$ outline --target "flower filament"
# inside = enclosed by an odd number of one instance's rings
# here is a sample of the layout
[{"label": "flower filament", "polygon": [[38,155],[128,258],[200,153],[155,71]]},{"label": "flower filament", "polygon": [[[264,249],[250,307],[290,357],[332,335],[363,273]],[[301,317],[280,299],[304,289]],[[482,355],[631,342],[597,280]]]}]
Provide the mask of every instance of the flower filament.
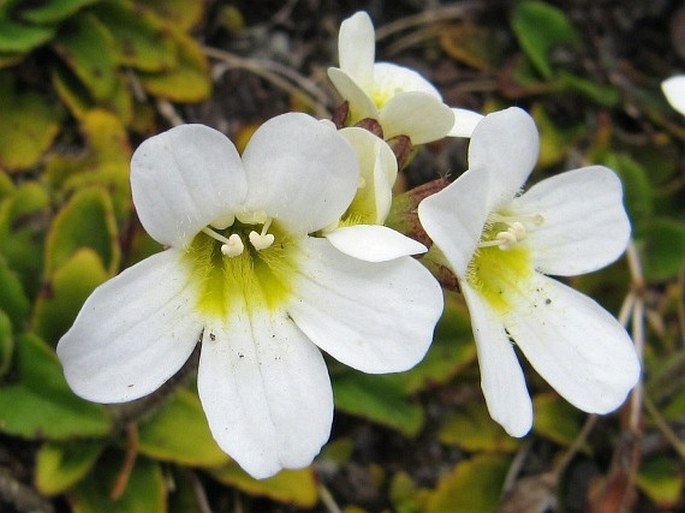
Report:
[{"label": "flower filament", "polygon": [[243,230],[239,229],[235,230],[227,237],[216,230],[226,230],[232,227],[237,219],[241,225],[248,225],[263,224],[260,232],[252,230],[248,233],[247,238],[252,246],[256,251],[261,251],[270,247],[275,242],[275,237],[272,233],[268,233],[272,220],[262,211],[258,211],[245,214],[229,215],[219,218],[208,226],[202,229],[202,232],[221,243],[220,250],[223,255],[229,257],[235,257],[241,255],[245,249],[245,244],[240,234]]},{"label": "flower filament", "polygon": [[539,214],[532,216],[522,216],[515,218],[511,216],[495,213],[491,213],[486,224],[486,228],[483,233],[483,236],[478,246],[479,248],[496,247],[503,251],[508,251],[527,238],[529,229],[524,224],[525,221],[529,225],[538,226],[544,222],[544,218]]}]

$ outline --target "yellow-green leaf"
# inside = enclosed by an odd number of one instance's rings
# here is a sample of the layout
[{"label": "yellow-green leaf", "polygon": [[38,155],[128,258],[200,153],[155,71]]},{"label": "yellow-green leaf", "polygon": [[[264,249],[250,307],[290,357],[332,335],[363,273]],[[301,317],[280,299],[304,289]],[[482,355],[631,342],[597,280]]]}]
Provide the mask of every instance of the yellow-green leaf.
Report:
[{"label": "yellow-green leaf", "polygon": [[481,455],[458,464],[446,475],[441,479],[435,491],[428,499],[424,513],[469,512],[476,513],[495,513],[499,500],[502,487],[509,464],[509,458],[492,455]]},{"label": "yellow-green leaf", "polygon": [[116,70],[116,57],[112,35],[106,26],[92,14],[86,13],[69,20],[61,31],[53,44],[55,49],[72,71],[96,100],[104,100],[110,97],[114,93],[117,81]]},{"label": "yellow-green leaf", "polygon": [[109,30],[112,36],[118,63],[130,67],[151,72],[171,69],[177,64],[177,49],[170,37],[170,31],[154,13],[139,7],[131,2],[123,0],[100,2],[94,10],[98,18]]},{"label": "yellow-green leaf", "polygon": [[68,330],[85,300],[95,288],[109,277],[109,273],[105,270],[99,256],[90,248],[81,248],[76,251],[66,263],[55,271],[47,286],[37,300],[33,320],[33,329],[46,340],[55,343]]},{"label": "yellow-green leaf", "polygon": [[102,440],[75,440],[60,443],[48,442],[42,445],[37,454],[34,479],[36,488],[45,495],[56,495],[62,493],[83,478],[94,466],[105,445]]},{"label": "yellow-green leaf", "polygon": [[153,11],[171,25],[182,31],[187,31],[199,23],[204,13],[207,4],[206,0],[200,0],[189,2],[186,0],[139,0],[137,5]]},{"label": "yellow-green leaf", "polygon": [[211,434],[201,405],[196,395],[188,390],[181,389],[162,406],[150,419],[139,425],[139,448],[140,452],[156,459],[194,466],[219,466],[229,462],[228,456],[218,447]]},{"label": "yellow-green leaf", "polygon": [[21,6],[17,11],[17,16],[24,20],[33,24],[42,25],[54,24],[64,20],[76,14],[79,10],[85,6],[95,3],[98,0],[49,0],[51,1],[38,3],[26,2],[27,6]]},{"label": "yellow-green leaf", "polygon": [[537,394],[534,398],[534,405],[535,415],[533,428],[536,433],[564,446],[570,446],[580,433],[585,414],[571,405],[556,394],[556,393]]},{"label": "yellow-green leaf", "polygon": [[146,90],[154,95],[178,102],[196,102],[207,98],[211,92],[211,80],[209,74],[209,66],[205,55],[197,42],[189,36],[179,31],[172,31],[173,39],[178,48],[178,62],[173,68],[166,72],[150,73],[140,73],[141,81]]},{"label": "yellow-green leaf", "polygon": [[313,470],[309,468],[294,470],[283,470],[271,478],[260,480],[254,479],[234,462],[222,468],[210,470],[210,474],[220,482],[233,486],[251,495],[262,496],[281,502],[291,504],[305,508],[311,508],[316,504],[318,497],[317,481]]},{"label": "yellow-green leaf", "polygon": [[55,270],[63,266],[78,249],[85,247],[92,248],[97,253],[105,267],[111,274],[115,274],[118,268],[120,259],[120,249],[117,236],[117,229],[110,197],[104,189],[92,187],[77,192],[59,212],[55,218],[46,240],[45,274],[48,278],[52,276]]},{"label": "yellow-green leaf", "polygon": [[671,457],[663,455],[657,455],[645,458],[641,465],[636,481],[639,488],[644,493],[661,508],[672,508],[677,506],[682,493],[685,480],[681,466]]},{"label": "yellow-green leaf", "polygon": [[141,457],[137,459],[129,477],[123,495],[113,500],[111,494],[123,464],[121,456],[108,453],[101,458],[95,468],[95,472],[91,473],[77,485],[69,495],[73,513],[166,513],[167,507],[167,486],[161,469],[158,464]]},{"label": "yellow-green leaf", "polygon": [[14,326],[16,331],[20,331],[26,326],[31,304],[17,275],[8,265],[5,258],[0,255],[0,296],[0,309],[5,317],[6,316]]},{"label": "yellow-green leaf", "polygon": [[5,53],[15,53],[24,54],[46,43],[55,36],[56,28],[54,27],[36,26],[24,24],[7,19],[0,19],[0,52]]},{"label": "yellow-green leaf", "polygon": [[17,370],[18,376],[15,384],[0,388],[0,431],[9,434],[29,439],[65,440],[75,437],[104,437],[109,433],[112,425],[111,417],[103,406],[80,399],[71,392],[64,379],[62,369],[53,350],[35,335],[25,334],[16,340]]},{"label": "yellow-green leaf", "polygon": [[4,71],[0,76],[0,135],[0,167],[10,171],[19,171],[27,169],[35,165],[50,146],[59,131],[62,114],[62,110],[49,102],[46,98],[34,92],[18,93],[15,89],[12,77]]},{"label": "yellow-green leaf", "polygon": [[519,441],[509,436],[499,424],[492,420],[485,405],[484,401],[473,401],[456,410],[441,427],[438,434],[438,438],[443,444],[457,446],[471,452],[484,451],[501,451],[512,452],[516,450],[519,445]]},{"label": "yellow-green leaf", "polygon": [[[12,323],[10,319],[4,311],[0,308],[0,378],[4,376],[11,367],[14,350],[14,340],[12,332]],[[5,283],[1,280],[0,278],[0,283]]]}]

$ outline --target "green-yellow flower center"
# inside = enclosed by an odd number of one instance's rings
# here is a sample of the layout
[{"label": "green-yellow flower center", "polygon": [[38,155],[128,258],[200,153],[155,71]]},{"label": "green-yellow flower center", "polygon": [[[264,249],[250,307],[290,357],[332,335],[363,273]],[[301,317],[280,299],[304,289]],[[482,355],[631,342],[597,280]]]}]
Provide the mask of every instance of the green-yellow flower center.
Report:
[{"label": "green-yellow flower center", "polygon": [[525,241],[528,230],[525,225],[536,225],[541,223],[542,219],[537,216],[529,220],[522,221],[503,215],[493,213],[488,219],[482,233],[480,242],[467,269],[467,281],[498,313],[503,314],[509,312],[516,298],[516,290],[520,288],[521,284],[530,278],[534,272],[529,248],[520,242]]},{"label": "green-yellow flower center", "polygon": [[231,218],[218,220],[197,234],[187,249],[184,256],[191,273],[191,278],[198,287],[198,309],[206,314],[226,318],[236,304],[246,303],[249,308],[276,308],[287,300],[291,291],[290,279],[297,251],[296,242],[275,222],[258,212]]}]

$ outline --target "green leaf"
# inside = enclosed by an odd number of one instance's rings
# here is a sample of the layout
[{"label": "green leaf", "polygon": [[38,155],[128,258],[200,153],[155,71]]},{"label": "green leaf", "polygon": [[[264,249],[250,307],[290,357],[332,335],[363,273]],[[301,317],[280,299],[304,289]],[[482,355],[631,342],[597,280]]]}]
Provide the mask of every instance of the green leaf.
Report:
[{"label": "green leaf", "polygon": [[116,57],[113,38],[107,27],[93,15],[88,13],[76,17],[70,20],[61,31],[53,44],[55,49],[68,66],[84,85],[95,100],[104,100],[110,98],[115,91],[118,79],[116,73]]},{"label": "green leaf", "polygon": [[518,3],[514,10],[511,22],[513,31],[522,48],[537,70],[544,78],[549,79],[553,76],[552,66],[549,60],[551,51],[562,45],[575,45],[580,39],[575,29],[562,10],[541,1],[533,0],[525,0]]},{"label": "green leaf", "polygon": [[333,380],[335,403],[336,407],[342,411],[394,429],[410,437],[417,435],[423,426],[424,420],[424,413],[421,405],[408,398],[402,382],[391,375],[369,375],[350,370],[344,375],[337,377]]},{"label": "green leaf", "polygon": [[18,380],[15,384],[0,388],[0,431],[29,439],[65,440],[75,437],[104,437],[111,431],[112,421],[105,407],[81,399],[75,396],[68,387],[64,379],[61,366],[52,350],[44,342],[34,335],[26,334],[17,339],[16,345]]},{"label": "green leaf", "polygon": [[[14,339],[12,333],[12,324],[10,319],[4,311],[0,308],[0,377],[3,377],[11,367],[14,350]],[[1,277],[0,278],[0,283],[4,283]]]},{"label": "green leaf", "polygon": [[122,496],[113,501],[110,497],[123,464],[121,457],[108,453],[98,463],[94,471],[84,478],[69,495],[73,513],[166,513],[167,505],[167,486],[161,469],[159,465],[144,458],[138,458],[128,479],[126,488]]},{"label": "green leaf", "polygon": [[395,378],[404,383],[405,388],[408,393],[416,393],[446,383],[462,370],[473,362],[476,357],[476,350],[470,325],[468,312],[463,301],[457,294],[446,292],[444,312],[436,328],[433,342],[426,356],[417,366],[406,372],[392,376],[388,376],[389,379]]},{"label": "green leaf", "polygon": [[21,171],[36,165],[45,152],[51,145],[60,128],[62,110],[42,96],[34,92],[18,93],[15,89],[12,77],[5,73],[0,73],[0,133],[0,167],[10,171]]},{"label": "green leaf", "polygon": [[655,504],[664,509],[677,507],[683,490],[684,478],[680,465],[671,457],[663,455],[654,455],[656,456],[646,457],[642,463],[636,481],[639,489],[649,497]]},{"label": "green leaf", "polygon": [[56,443],[48,442],[42,445],[36,456],[35,477],[35,486],[42,493],[46,495],[56,495],[62,493],[86,476],[93,467],[104,448],[104,443],[100,440],[76,440],[66,442]]},{"label": "green leaf", "polygon": [[185,465],[198,466],[218,466],[228,463],[229,457],[218,447],[211,434],[202,407],[196,395],[190,391],[181,389],[163,405],[161,409],[150,419],[139,425],[139,448],[140,452],[158,460],[170,461]]},{"label": "green leaf", "polygon": [[584,78],[576,76],[562,70],[559,74],[559,80],[563,89],[581,94],[589,98],[599,105],[606,107],[616,107],[621,100],[621,93],[617,88],[611,85],[600,84]]},{"label": "green leaf", "polygon": [[177,102],[196,102],[208,98],[211,92],[211,80],[209,74],[209,66],[205,55],[197,42],[189,36],[179,31],[172,31],[174,41],[178,49],[178,62],[173,68],[165,72],[151,73],[140,72],[141,82],[147,91],[156,96],[162,97]]},{"label": "green leaf", "polygon": [[679,220],[662,218],[652,218],[645,222],[638,234],[640,239],[643,258],[643,270],[648,281],[664,281],[676,277],[685,264],[685,222]]},{"label": "green leaf", "polygon": [[200,22],[205,11],[206,5],[204,1],[189,2],[186,0],[145,0],[139,3],[140,6],[153,11],[166,22],[180,30],[187,31],[196,25]]},{"label": "green leaf", "polygon": [[46,3],[42,2],[35,6],[35,3],[27,3],[30,7],[20,8],[17,13],[18,17],[33,24],[45,25],[58,23],[76,14],[83,7],[94,3],[98,0],[51,0]]},{"label": "green leaf", "polygon": [[316,504],[318,497],[318,489],[316,476],[311,468],[307,468],[295,470],[283,470],[274,476],[263,480],[254,479],[234,462],[222,468],[209,470],[209,473],[220,482],[233,486],[246,493],[257,496],[263,496],[281,502],[305,508],[311,508]]},{"label": "green leaf", "polygon": [[543,436],[563,446],[569,446],[573,443],[580,433],[585,415],[580,411],[561,398],[555,393],[547,393],[545,394],[537,394],[534,398],[534,409],[535,413],[534,424],[534,430],[536,434]]},{"label": "green leaf", "polygon": [[618,173],[623,183],[624,191],[624,199],[630,218],[638,230],[640,227],[640,223],[650,217],[654,209],[653,191],[646,171],[643,166],[626,153],[608,153],[604,159],[604,164]]},{"label": "green leaf", "polygon": [[107,26],[113,37],[118,63],[141,70],[154,72],[171,69],[177,64],[177,49],[170,37],[170,31],[155,14],[125,0],[100,2],[94,11],[103,24]]},{"label": "green leaf", "polygon": [[441,479],[435,491],[428,499],[424,513],[468,512],[487,513],[495,513],[498,505],[502,487],[509,464],[509,459],[505,457],[492,455],[481,455],[458,464],[446,475]]},{"label": "green leaf", "polygon": [[580,126],[576,126],[562,129],[555,124],[553,119],[548,115],[541,103],[534,103],[531,108],[531,114],[539,128],[540,134],[540,154],[538,160],[538,167],[543,168],[548,167],[562,162],[573,149],[576,141],[583,135],[584,127]]},{"label": "green leaf", "polygon": [[485,405],[484,401],[473,401],[456,410],[440,428],[438,435],[440,442],[446,445],[458,446],[469,452],[488,451],[496,451],[513,452],[520,446],[519,441],[509,436],[499,424],[492,420]]},{"label": "green leaf", "polygon": [[0,254],[0,282],[2,285],[0,288],[0,307],[3,317],[7,317],[17,330],[23,329],[27,324],[28,316],[30,312],[31,304],[25,293],[24,289],[21,282],[15,272],[9,268],[5,259]]},{"label": "green leaf", "polygon": [[55,27],[34,26],[22,24],[8,19],[0,19],[0,52],[5,53],[18,53],[23,54],[41,46],[53,38],[56,31]]},{"label": "green leaf", "polygon": [[94,187],[77,192],[59,212],[56,217],[48,234],[46,244],[45,274],[49,279],[55,271],[66,263],[79,248],[88,247],[94,249],[109,272],[114,275],[118,268],[120,259],[120,251],[117,235],[117,229],[110,197],[103,189]]},{"label": "green leaf", "polygon": [[18,275],[28,296],[33,297],[41,286],[44,230],[49,213],[49,197],[43,188],[35,182],[26,182],[17,189],[14,194],[0,202],[0,252],[5,256],[8,266]]},{"label": "green leaf", "polygon": [[33,322],[34,331],[46,340],[52,343],[56,343],[72,324],[86,299],[96,287],[105,281],[110,275],[104,268],[99,256],[91,248],[81,248],[74,253],[68,261],[54,272],[36,303]]}]

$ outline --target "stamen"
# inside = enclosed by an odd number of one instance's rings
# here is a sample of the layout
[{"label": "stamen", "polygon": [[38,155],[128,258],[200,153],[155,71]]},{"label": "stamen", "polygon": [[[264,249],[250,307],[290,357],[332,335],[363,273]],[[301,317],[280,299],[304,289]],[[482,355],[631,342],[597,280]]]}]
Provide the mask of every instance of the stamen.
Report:
[{"label": "stamen", "polygon": [[229,245],[230,241],[226,237],[216,232],[210,228],[205,226],[202,230],[202,232],[208,235],[214,239],[220,242],[222,242]]},{"label": "stamen", "polygon": [[242,240],[239,235],[234,233],[228,237],[227,242],[221,246],[221,250],[222,254],[226,256],[231,257],[239,256],[244,250],[244,244]]},{"label": "stamen", "polygon": [[511,250],[515,245],[523,240],[527,237],[527,231],[524,225],[520,221],[515,221],[510,223],[506,231],[497,232],[493,240],[486,241],[482,241],[479,243],[479,247],[492,247],[497,246],[500,250],[505,251]]},{"label": "stamen", "polygon": [[[255,231],[251,231],[249,234],[249,238],[250,242],[256,250],[260,251],[265,249],[271,246],[275,239],[274,235],[269,233],[264,233],[260,234]],[[262,230],[263,232],[266,230]]]}]

